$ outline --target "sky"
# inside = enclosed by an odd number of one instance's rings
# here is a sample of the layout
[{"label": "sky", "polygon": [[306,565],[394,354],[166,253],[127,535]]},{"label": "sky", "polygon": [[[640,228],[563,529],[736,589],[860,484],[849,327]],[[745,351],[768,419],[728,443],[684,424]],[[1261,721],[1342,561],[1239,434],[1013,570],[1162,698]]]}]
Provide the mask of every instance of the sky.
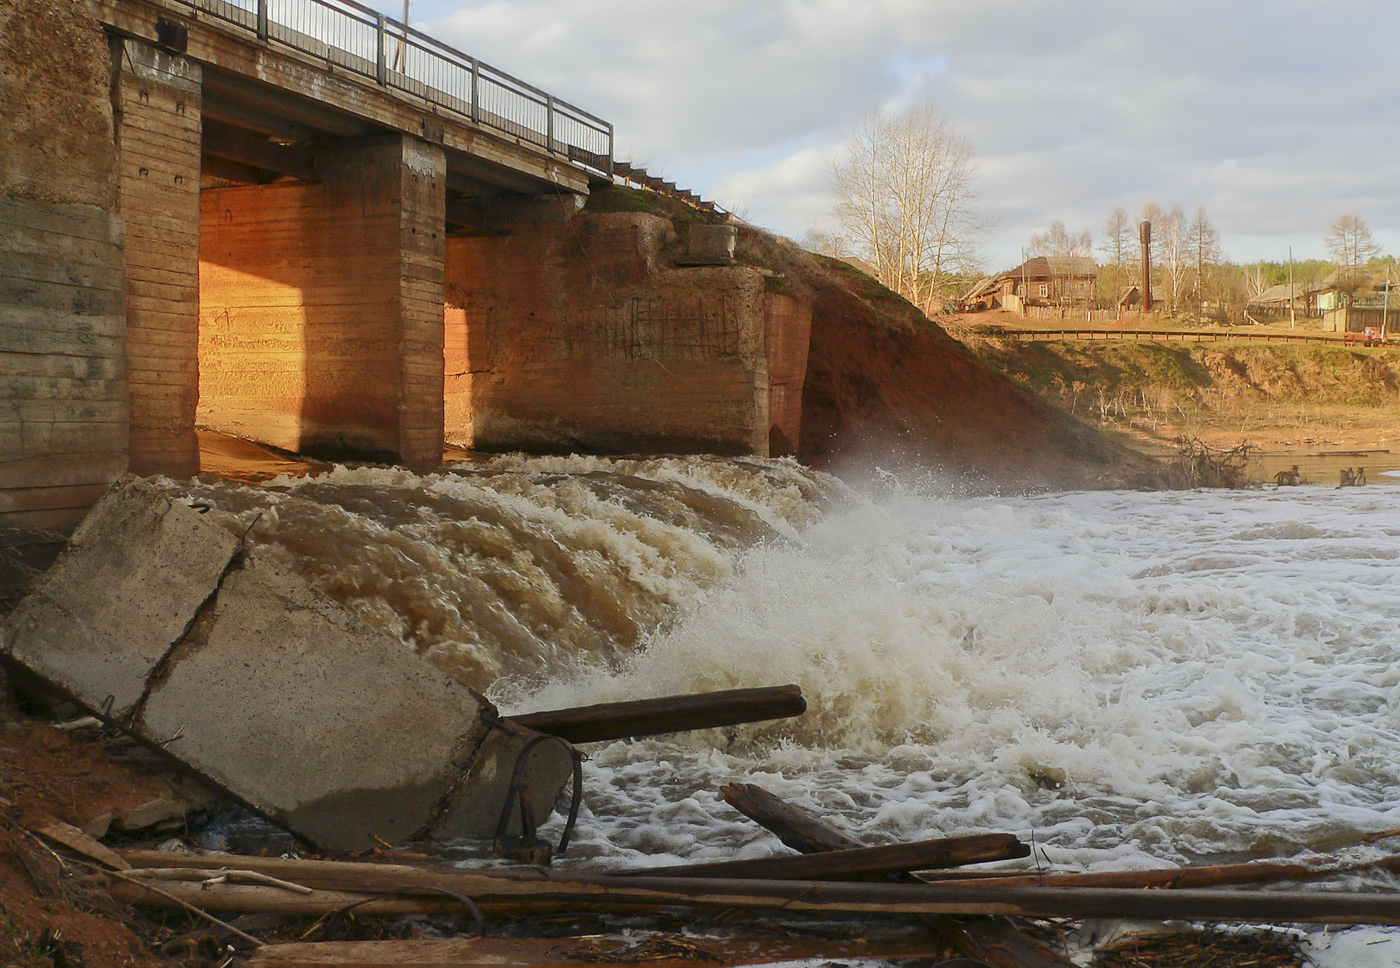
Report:
[{"label": "sky", "polygon": [[[414,0],[412,25],[615,124],[617,156],[703,195],[752,223],[800,240],[809,228],[830,227],[833,204],[826,178],[830,159],[864,113],[928,100],[974,145],[981,211],[993,221],[981,248],[989,272],[1015,265],[1030,236],[1058,220],[1099,240],[1115,205],[1135,215],[1146,201],[1191,212],[1201,204],[1221,234],[1225,255],[1236,261],[1325,257],[1324,234],[1338,214],[1357,213],[1387,253],[1400,250],[1400,7],[1391,0],[1018,0]],[[376,0],[374,5],[397,18],[402,0]]]}]

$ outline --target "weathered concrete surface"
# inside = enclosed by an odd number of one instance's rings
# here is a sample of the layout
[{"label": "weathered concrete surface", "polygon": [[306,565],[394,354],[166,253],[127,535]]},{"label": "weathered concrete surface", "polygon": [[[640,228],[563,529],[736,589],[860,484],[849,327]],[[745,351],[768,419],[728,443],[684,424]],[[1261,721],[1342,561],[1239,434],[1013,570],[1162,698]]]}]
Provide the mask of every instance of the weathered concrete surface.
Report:
[{"label": "weathered concrete surface", "polygon": [[442,148],[415,139],[394,137],[327,147],[316,159],[321,183],[292,182],[205,190],[202,199],[198,418],[201,425],[295,451],[334,458],[354,456],[403,461],[414,466],[437,466],[442,457],[444,380],[443,271],[445,172]]},{"label": "weathered concrete surface", "polygon": [[237,537],[133,478],[127,478],[96,506],[73,536],[58,565],[43,575],[6,621],[0,639],[9,656],[108,717],[119,720],[129,715],[144,695],[151,672],[185,633],[200,608],[215,590],[238,545]]},{"label": "weathered concrete surface", "polygon": [[117,213],[110,49],[87,0],[0,0],[0,293],[0,564],[0,596],[12,595],[29,573],[51,562],[65,536],[126,468],[127,406],[125,382],[122,223]]},{"label": "weathered concrete surface", "polygon": [[726,266],[734,264],[737,233],[734,225],[720,224],[708,224],[698,222],[690,226],[685,254],[676,256],[677,265],[717,265]]},{"label": "weathered concrete surface", "polygon": [[154,685],[134,728],[161,743],[175,736],[165,748],[267,814],[320,843],[349,847],[367,847],[370,833],[392,842],[410,838],[433,815],[486,735],[479,704],[464,688],[255,549],[240,561],[226,577],[214,603],[172,654],[168,674]]},{"label": "weathered concrete surface", "polygon": [[191,477],[200,471],[194,413],[199,394],[198,348],[202,67],[186,58],[130,39],[121,41],[114,91],[118,112],[116,127],[120,209],[125,220],[126,352],[130,415],[130,465],[133,473]]},{"label": "weathered concrete surface", "polygon": [[[359,849],[431,833],[442,838],[494,834],[516,757],[535,732],[494,724],[494,710],[454,680],[278,565],[265,550],[240,550],[238,538],[140,480],[129,477],[95,508],[63,555],[0,630],[6,655],[264,814],[326,848]],[[569,776],[569,757],[562,752],[532,757],[531,786],[541,814],[546,813]]]},{"label": "weathered concrete surface", "polygon": [[728,454],[767,454],[769,438],[769,392],[764,327],[765,276],[750,266],[673,268],[665,251],[676,239],[670,220],[641,212],[582,215],[566,224],[522,222],[504,236],[450,238],[447,245],[446,290],[449,326],[465,326],[466,334],[447,333],[447,345],[469,347],[467,367],[455,367],[447,407],[450,414],[470,414],[470,428],[449,424],[448,439],[487,449],[583,449],[597,452],[692,451]]}]

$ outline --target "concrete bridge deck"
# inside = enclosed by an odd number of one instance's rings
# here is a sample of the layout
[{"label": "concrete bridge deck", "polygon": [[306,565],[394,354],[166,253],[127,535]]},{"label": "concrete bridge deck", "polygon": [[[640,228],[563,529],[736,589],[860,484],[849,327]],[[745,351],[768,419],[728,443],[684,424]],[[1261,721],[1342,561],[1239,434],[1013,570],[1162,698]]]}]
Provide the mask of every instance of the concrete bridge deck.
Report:
[{"label": "concrete bridge deck", "polygon": [[506,193],[533,194],[558,190],[587,193],[589,180],[610,179],[613,130],[609,123],[356,3],[331,0],[99,0],[96,16],[115,35],[140,40],[201,65],[205,152],[215,170],[237,178],[312,177],[309,149],[328,140],[397,133],[441,145],[445,151],[451,200]]}]

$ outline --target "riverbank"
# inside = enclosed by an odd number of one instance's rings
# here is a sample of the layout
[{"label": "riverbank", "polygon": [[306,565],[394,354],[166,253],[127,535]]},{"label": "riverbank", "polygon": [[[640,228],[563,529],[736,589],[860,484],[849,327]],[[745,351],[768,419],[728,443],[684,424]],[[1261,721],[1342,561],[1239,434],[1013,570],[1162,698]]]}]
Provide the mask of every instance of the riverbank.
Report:
[{"label": "riverbank", "polygon": [[1143,453],[1161,457],[1175,452],[1179,438],[1196,439],[1218,449],[1248,444],[1272,454],[1400,449],[1400,348],[1264,342],[1260,334],[1290,332],[1286,326],[1224,331],[1229,339],[1201,343],[1079,339],[1023,341],[997,336],[998,327],[1025,324],[1018,316],[990,313],[947,318],[944,326],[981,359],[1039,397]]}]

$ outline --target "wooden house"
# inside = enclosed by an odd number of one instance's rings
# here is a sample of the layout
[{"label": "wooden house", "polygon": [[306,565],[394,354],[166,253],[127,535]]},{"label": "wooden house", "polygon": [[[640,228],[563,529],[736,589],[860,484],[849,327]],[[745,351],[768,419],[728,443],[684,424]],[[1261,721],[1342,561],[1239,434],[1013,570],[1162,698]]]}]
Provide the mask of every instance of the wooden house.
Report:
[{"label": "wooden house", "polygon": [[1285,314],[1291,311],[1306,315],[1317,315],[1319,310],[1318,304],[1319,290],[1318,285],[1299,282],[1281,284],[1269,287],[1248,301],[1245,310],[1258,314]]},{"label": "wooden house", "polygon": [[962,302],[971,311],[1000,307],[1019,312],[1024,306],[1057,306],[1088,305],[1093,299],[1098,270],[1093,258],[1069,256],[1040,256],[1029,259],[1015,269],[982,279],[964,297]]}]

